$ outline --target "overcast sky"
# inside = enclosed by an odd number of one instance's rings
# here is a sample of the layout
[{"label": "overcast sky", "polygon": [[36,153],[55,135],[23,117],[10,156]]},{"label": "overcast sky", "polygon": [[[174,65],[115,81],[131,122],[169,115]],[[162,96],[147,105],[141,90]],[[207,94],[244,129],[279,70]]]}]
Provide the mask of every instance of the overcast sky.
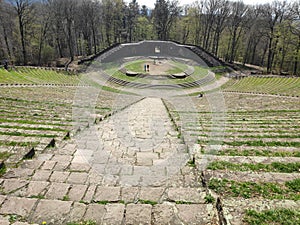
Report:
[{"label": "overcast sky", "polygon": [[[140,6],[145,5],[149,8],[154,8],[154,3],[155,5],[156,0],[137,0],[137,2],[138,2]],[[246,4],[254,4],[252,5],[259,4],[268,3],[268,2],[270,3],[274,0],[244,0],[242,1]],[[180,5],[189,4],[194,2],[197,0],[179,0]],[[127,2],[130,2],[130,0],[127,0]]]}]

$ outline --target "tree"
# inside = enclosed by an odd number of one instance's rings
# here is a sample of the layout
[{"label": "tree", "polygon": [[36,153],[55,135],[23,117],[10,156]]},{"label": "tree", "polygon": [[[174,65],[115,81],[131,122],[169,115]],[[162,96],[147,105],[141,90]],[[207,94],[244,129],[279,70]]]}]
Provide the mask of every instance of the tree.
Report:
[{"label": "tree", "polygon": [[[13,58],[13,54],[11,44],[13,34],[13,30],[12,30],[15,25],[14,24],[13,17],[14,19],[14,13],[11,7],[6,2],[2,1],[0,1],[0,28],[1,30],[0,35],[1,41],[3,37],[4,44],[1,47],[1,49],[3,57],[7,58],[8,57],[11,61]],[[2,33],[2,37],[1,39],[1,35]]]},{"label": "tree", "polygon": [[130,2],[128,7],[127,22],[128,32],[129,38],[129,42],[131,42],[136,39],[135,38],[133,35],[135,33],[136,25],[137,21],[136,20],[139,14],[139,6],[136,0],[132,0],[132,2]]},{"label": "tree", "polygon": [[[278,22],[281,23],[284,17],[286,10],[287,2],[286,4],[286,1],[281,2],[276,0],[270,5],[271,4],[266,4],[263,9],[265,9],[263,11],[267,24],[266,26],[269,31],[269,39],[268,50],[267,69],[267,73],[270,73],[272,70],[273,62],[276,49],[278,42],[278,36],[275,36],[275,29]],[[274,39],[276,39],[275,41],[274,43]]]},{"label": "tree", "polygon": [[168,0],[157,0],[155,6],[155,8],[153,12],[154,24],[157,34],[158,39],[161,40],[168,40],[171,26],[172,26],[179,15],[181,10],[181,9],[178,5],[178,1],[175,1],[171,2]]},{"label": "tree", "polygon": [[229,1],[225,0],[221,0],[219,1],[218,2],[218,6],[215,13],[215,18],[214,35],[213,42],[212,53],[217,56],[218,56],[219,46],[221,35],[225,28],[227,18],[228,18],[230,11],[229,5]]},{"label": "tree", "polygon": [[219,7],[218,0],[206,0],[204,3],[204,8],[203,25],[204,29],[203,30],[203,43],[202,45],[204,49],[209,50],[209,48],[212,32],[213,25],[215,21],[215,15]]},{"label": "tree", "polygon": [[48,2],[44,2],[44,1],[42,2],[37,4],[36,7],[37,10],[34,12],[37,14],[39,26],[39,38],[38,57],[37,62],[39,66],[41,66],[42,52],[47,33],[48,33],[50,25],[50,10]]},{"label": "tree", "polygon": [[296,38],[294,56],[293,74],[295,75],[299,75],[299,63],[300,55],[299,57],[300,49],[300,2],[298,1],[299,2],[294,2],[294,3],[291,7],[292,16],[291,20],[291,28],[290,26],[291,32]]},{"label": "tree", "polygon": [[197,0],[196,2],[192,4],[188,11],[188,15],[189,19],[193,25],[193,26],[189,27],[191,28],[191,33],[193,33],[193,41],[192,43],[197,45],[201,45],[202,39],[201,30],[202,32],[202,24],[201,22],[203,14],[203,4],[200,4]]},{"label": "tree", "polygon": [[18,21],[20,35],[21,47],[22,45],[23,64],[25,65],[27,64],[27,60],[26,39],[26,26],[32,19],[32,15],[31,13],[33,9],[31,0],[10,0],[10,1],[16,12],[17,13]]},{"label": "tree", "polygon": [[55,41],[55,47],[57,51],[58,55],[58,57],[63,58],[65,54],[64,53],[63,48],[64,50],[65,41],[63,29],[63,25],[62,21],[64,20],[63,16],[63,12],[62,10],[63,4],[62,0],[51,0],[49,1],[50,13],[51,28],[53,35],[53,37]]},{"label": "tree", "polygon": [[230,40],[228,44],[228,51],[227,56],[230,63],[234,62],[236,56],[237,46],[239,40],[241,36],[243,30],[246,23],[245,17],[248,11],[248,8],[243,2],[240,1],[236,2],[232,2],[230,5],[231,13],[229,19],[229,24],[228,28],[230,32]]}]

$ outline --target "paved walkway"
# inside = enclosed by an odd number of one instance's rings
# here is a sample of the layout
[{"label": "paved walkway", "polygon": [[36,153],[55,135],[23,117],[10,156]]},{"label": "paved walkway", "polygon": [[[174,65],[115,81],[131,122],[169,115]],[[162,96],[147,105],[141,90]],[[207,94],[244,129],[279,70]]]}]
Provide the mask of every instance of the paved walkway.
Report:
[{"label": "paved walkway", "polygon": [[119,112],[107,119],[83,131],[73,139],[59,144],[54,148],[48,148],[35,159],[23,161],[18,168],[11,169],[0,181],[1,185],[0,206],[0,224],[14,224],[18,225],[32,223],[40,224],[44,221],[48,224],[66,224],[70,222],[93,220],[98,224],[218,224],[218,213],[213,204],[208,204],[204,201],[208,191],[202,186],[198,171],[193,167],[187,165],[189,155],[184,144],[170,119],[166,108],[161,99],[157,98],[146,98]]}]

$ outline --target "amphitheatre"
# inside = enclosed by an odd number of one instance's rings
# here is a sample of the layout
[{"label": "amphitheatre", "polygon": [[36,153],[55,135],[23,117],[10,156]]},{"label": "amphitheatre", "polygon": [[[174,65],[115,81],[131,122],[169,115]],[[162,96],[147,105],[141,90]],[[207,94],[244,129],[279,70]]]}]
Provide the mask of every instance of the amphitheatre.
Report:
[{"label": "amphitheatre", "polygon": [[17,67],[6,70],[0,67],[0,153],[1,161],[0,194],[0,224],[24,225],[29,224],[77,225],[120,224],[194,224],[198,225],[269,224],[300,224],[300,78],[290,76],[260,75],[257,69],[250,66],[241,66],[235,70],[198,47],[165,41],[143,41],[136,43],[115,45],[90,58],[81,59],[76,66],[85,68],[84,72],[62,71],[51,68]]}]

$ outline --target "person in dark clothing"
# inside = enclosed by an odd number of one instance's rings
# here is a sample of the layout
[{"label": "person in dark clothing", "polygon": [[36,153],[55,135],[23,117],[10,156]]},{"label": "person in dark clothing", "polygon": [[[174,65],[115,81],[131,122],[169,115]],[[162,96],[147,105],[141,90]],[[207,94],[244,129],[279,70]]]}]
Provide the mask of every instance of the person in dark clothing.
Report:
[{"label": "person in dark clothing", "polygon": [[200,93],[198,96],[198,98],[202,98],[203,97],[203,93]]},{"label": "person in dark clothing", "polygon": [[8,69],[8,61],[6,60],[4,60],[4,67],[7,71]]}]

